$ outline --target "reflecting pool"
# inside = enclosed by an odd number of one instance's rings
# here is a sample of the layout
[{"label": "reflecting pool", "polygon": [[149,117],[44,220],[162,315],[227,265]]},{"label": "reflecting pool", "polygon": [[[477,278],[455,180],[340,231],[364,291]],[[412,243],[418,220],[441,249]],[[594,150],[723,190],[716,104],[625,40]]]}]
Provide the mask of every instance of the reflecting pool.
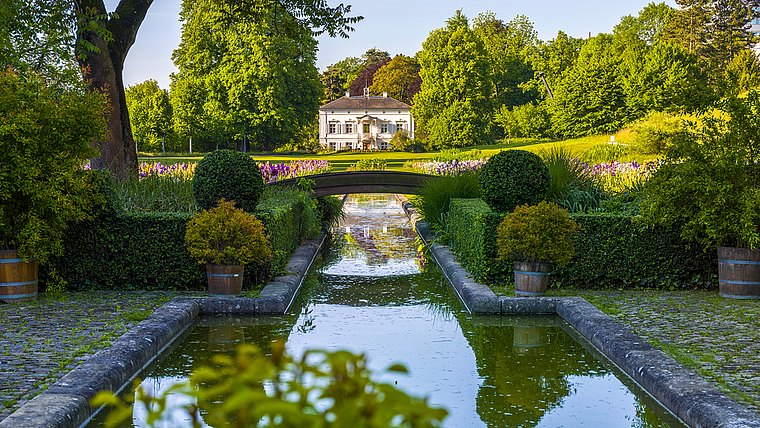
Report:
[{"label": "reflecting pool", "polygon": [[[472,316],[464,310],[437,267],[430,263],[420,266],[414,232],[393,195],[355,195],[347,200],[347,218],[334,228],[331,243],[306,279],[303,287],[289,314],[273,317],[207,317],[198,319],[170,354],[155,367],[143,383],[150,389],[163,390],[201,366],[210,365],[211,354],[232,352],[237,343],[250,342],[267,349],[273,339],[286,339],[289,352],[298,357],[308,348],[345,349],[368,355],[370,368],[379,373],[392,364],[401,362],[410,370],[408,375],[380,373],[378,380],[396,384],[410,394],[429,397],[430,403],[447,408],[450,414],[443,426],[450,427],[670,427],[684,426],[602,356],[561,319],[554,316],[509,317],[505,316]],[[141,426],[145,412],[135,408],[132,426]],[[181,415],[170,426],[181,426]]]}]

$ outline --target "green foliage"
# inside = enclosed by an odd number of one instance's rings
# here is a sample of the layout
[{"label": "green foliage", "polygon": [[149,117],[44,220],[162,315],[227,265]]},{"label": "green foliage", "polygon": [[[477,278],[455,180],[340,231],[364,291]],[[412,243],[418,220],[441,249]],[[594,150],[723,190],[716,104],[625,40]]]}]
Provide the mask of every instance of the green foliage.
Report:
[{"label": "green foliage", "polygon": [[550,114],[545,103],[536,104],[529,103],[509,109],[506,105],[495,114],[494,120],[503,128],[505,137],[510,138],[526,137],[529,138],[546,138],[552,135],[551,131],[552,127]]},{"label": "green foliage", "polygon": [[573,236],[578,226],[569,216],[567,211],[562,209],[552,202],[542,201],[535,205],[525,205],[516,207],[514,211],[506,215],[497,229],[497,238],[498,254],[500,258],[533,263],[552,263],[564,266],[569,263],[574,253]]},{"label": "green foliage", "polygon": [[646,117],[630,125],[630,130],[632,137],[629,143],[635,152],[643,154],[661,154],[680,130],[682,121],[680,117],[674,116],[670,114],[655,111],[651,111]]},{"label": "green foliage", "polygon": [[485,157],[479,149],[464,150],[454,149],[446,149],[448,150],[443,150],[439,153],[431,157],[430,160],[433,161],[449,163],[453,161],[472,160],[476,160],[481,159]]},{"label": "green foliage", "polygon": [[[174,99],[174,107],[183,112],[177,124],[185,132],[207,138],[225,149],[231,140],[266,152],[287,144],[301,144],[309,140],[309,131],[315,122],[323,90],[315,64],[317,43],[311,30],[297,25],[295,16],[284,11],[274,14],[266,11],[287,6],[291,2],[278,2],[256,7],[261,16],[251,21],[245,12],[251,5],[204,0],[184,2],[180,17],[184,26],[180,45],[173,55],[173,60],[179,71],[173,75],[172,88],[182,89],[183,95]],[[300,2],[294,6],[294,12],[306,6]],[[293,30],[284,34],[283,27]]]},{"label": "green foliage", "polygon": [[760,86],[760,62],[753,49],[744,49],[735,56],[725,69],[723,78],[722,87],[724,94],[729,96],[741,94],[751,89],[754,89]]},{"label": "green foliage", "polygon": [[249,156],[240,152],[225,149],[212,152],[203,157],[196,167],[193,179],[193,190],[197,205],[202,209],[208,209],[214,206],[222,198],[235,202],[236,206],[248,212],[255,210],[264,185],[261,173],[255,161]]},{"label": "green foliage", "polygon": [[539,76],[542,72],[549,86],[553,90],[557,88],[562,80],[563,75],[575,65],[580,51],[585,44],[587,40],[572,37],[559,30],[556,38],[547,42],[539,42],[537,46],[532,52],[530,58],[533,68],[535,77],[531,82],[527,82],[522,86],[526,89],[533,88],[546,99],[550,98]]},{"label": "green foliage", "polygon": [[559,84],[554,89],[554,102],[552,106],[552,123],[556,134],[566,136],[581,136],[612,132],[618,129],[624,124],[626,117],[624,94],[621,83],[617,78],[617,66],[618,58],[613,48],[611,36],[605,34],[601,34],[589,40],[582,48],[576,62],[571,68],[565,71]]},{"label": "green foliage", "polygon": [[637,17],[630,16],[630,15],[622,17],[620,23],[614,27],[613,33],[616,44],[623,46],[623,50],[627,46],[642,44],[652,46],[661,42],[663,38],[663,33],[676,11],[670,6],[664,2],[656,4],[653,1],[642,9]]},{"label": "green foliage", "polygon": [[152,79],[126,88],[125,95],[133,137],[138,148],[144,152],[175,151],[179,148],[174,144],[176,140],[173,134],[171,106],[168,91],[159,89],[158,82]]},{"label": "green foliage", "polygon": [[347,168],[347,170],[356,171],[385,171],[387,164],[387,160],[380,158],[365,158],[361,159],[354,164]]},{"label": "green foliage", "polygon": [[446,27],[432,31],[417,56],[421,66],[420,74],[422,81],[421,89],[414,98],[413,113],[417,127],[416,135],[428,138],[427,145],[438,148],[464,147],[482,144],[488,139],[491,112],[490,97],[492,88],[489,72],[489,61],[482,39],[470,28],[466,18],[459,10],[454,18],[449,19]]},{"label": "green foliage", "polygon": [[727,118],[707,117],[703,119],[704,126],[699,130],[685,129],[667,152],[664,162],[650,180],[646,190],[647,196],[642,212],[650,223],[682,225],[682,237],[708,248],[718,245],[752,248],[760,247],[760,190],[757,185],[760,181],[760,98],[760,94],[753,90],[744,98],[729,97],[718,105]]},{"label": "green foliage", "polygon": [[2,71],[0,75],[0,185],[0,240],[4,249],[17,249],[22,257],[37,257],[43,263],[50,254],[60,254],[65,230],[69,222],[86,218],[96,202],[97,185],[90,180],[91,175],[78,172],[86,160],[95,154],[90,145],[94,138],[103,136],[104,130],[105,98],[97,93],[85,94],[50,85],[40,77],[33,75],[23,78],[11,71]]},{"label": "green foliage", "polygon": [[584,212],[598,207],[600,203],[606,196],[602,190],[598,187],[590,174],[590,170],[587,165],[574,156],[570,150],[561,146],[554,146],[539,153],[549,170],[551,181],[546,195],[546,199],[554,202],[571,212]]},{"label": "green foliage", "polygon": [[317,211],[319,215],[323,231],[326,231],[339,220],[345,218],[344,206],[343,199],[335,196],[329,196],[317,198]]},{"label": "green foliage", "polygon": [[395,133],[390,142],[390,146],[392,150],[396,151],[417,152],[423,152],[423,145],[417,140],[410,138],[406,130],[400,130]]},{"label": "green foliage", "polygon": [[265,234],[263,224],[255,217],[242,210],[235,208],[234,202],[221,199],[216,207],[209,209],[195,215],[187,225],[185,241],[191,256],[197,259],[201,264],[210,263],[221,265],[243,265],[255,261],[263,261],[271,256],[271,250],[269,246],[269,239]]},{"label": "green foliage", "polygon": [[[445,409],[430,407],[426,399],[412,397],[390,384],[376,382],[367,366],[367,357],[342,350],[336,351],[307,350],[300,359],[295,359],[285,352],[285,345],[282,341],[273,343],[269,356],[251,344],[242,345],[237,348],[235,357],[217,355],[213,357],[213,367],[204,367],[194,372],[187,382],[177,384],[158,396],[151,395],[136,384],[134,393],[128,401],[140,401],[148,411],[148,426],[157,426],[159,422],[166,422],[172,409],[166,408],[168,394],[180,394],[190,398],[191,404],[181,407],[193,421],[202,412],[204,422],[212,426],[228,426],[231,421],[236,421],[237,426],[260,426],[262,419],[284,427],[359,427],[374,428],[403,426],[411,428],[438,427],[448,413]],[[91,401],[92,406],[106,405],[115,407],[106,422],[107,426],[115,426],[131,417],[131,406],[123,403],[109,391],[102,391]],[[404,366],[396,364],[389,367],[386,372],[408,373]],[[264,385],[272,386],[268,392]]]},{"label": "green foliage", "polygon": [[452,198],[480,198],[480,189],[477,172],[466,172],[459,175],[452,176],[448,175],[444,176],[436,176],[425,180],[415,200],[415,204],[425,221],[440,233],[444,233],[445,229],[445,217],[449,211],[450,207],[450,202]]},{"label": "green foliage", "polygon": [[410,87],[419,77],[420,66],[414,58],[403,56],[405,55],[398,55],[389,62],[376,71],[373,77],[373,82],[370,91],[371,94],[380,95],[385,91],[390,97],[411,105],[411,101],[416,93],[410,93]]},{"label": "green foliage", "polygon": [[[555,268],[552,277],[552,284],[559,287],[620,288],[646,287],[667,288],[709,288],[714,286],[717,275],[716,253],[707,253],[683,240],[678,227],[648,226],[636,221],[628,215],[597,214],[572,214],[571,218],[581,227],[574,237],[575,254],[568,266]],[[453,199],[447,221],[448,241],[461,263],[476,280],[491,284],[509,283],[513,277],[513,264],[507,260],[497,260],[497,228],[504,216],[493,212],[481,199]]]},{"label": "green foliage", "polygon": [[157,212],[193,213],[199,210],[194,197],[192,180],[177,179],[176,177],[152,175],[144,178],[130,177],[117,183],[118,195],[121,207],[128,212],[134,213]]},{"label": "green foliage", "polygon": [[632,154],[631,146],[622,144],[601,143],[592,145],[590,148],[583,153],[582,157],[590,162],[595,163],[593,164],[607,163],[618,161]]},{"label": "green foliage", "polygon": [[[129,290],[206,290],[205,269],[191,257],[185,245],[186,226],[193,216],[189,213],[123,213],[117,216],[104,216],[72,224],[66,233],[63,252],[60,256],[52,257],[48,266],[68,284],[68,291],[88,291],[102,289]],[[318,215],[312,211],[309,197],[301,192],[285,189],[267,188],[254,214],[265,226],[272,250],[272,258],[266,261],[247,264],[245,271],[245,286],[249,288],[257,286],[283,268],[295,248],[309,235],[316,232],[306,229],[311,224],[316,224],[318,233]],[[51,280],[48,269],[40,269],[40,280],[43,285]]]},{"label": "green foliage", "polygon": [[519,205],[535,203],[543,199],[549,188],[551,177],[547,167],[539,156],[530,152],[519,150],[507,150],[499,152],[490,158],[486,164],[482,167],[479,178],[483,198],[496,212],[509,212]]}]

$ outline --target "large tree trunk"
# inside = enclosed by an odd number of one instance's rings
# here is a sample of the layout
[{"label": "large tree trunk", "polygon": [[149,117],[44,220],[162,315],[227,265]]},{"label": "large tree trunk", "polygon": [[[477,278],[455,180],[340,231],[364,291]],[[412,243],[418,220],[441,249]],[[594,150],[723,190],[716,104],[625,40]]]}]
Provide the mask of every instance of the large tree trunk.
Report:
[{"label": "large tree trunk", "polygon": [[[78,31],[78,46],[88,43],[98,48],[99,52],[86,51],[86,58],[79,58],[79,62],[83,69],[83,73],[89,89],[102,91],[108,95],[111,105],[111,111],[107,123],[109,135],[92,143],[99,149],[99,157],[91,160],[92,168],[109,170],[120,180],[136,174],[138,168],[136,150],[130,125],[122,76],[124,61],[130,48],[133,44],[138,30],[153,0],[121,0],[116,10],[116,17],[109,19],[105,18],[96,22],[110,33],[114,40],[107,41],[94,31]],[[80,0],[76,3],[80,14],[94,8],[101,17],[106,11],[103,0]]]}]

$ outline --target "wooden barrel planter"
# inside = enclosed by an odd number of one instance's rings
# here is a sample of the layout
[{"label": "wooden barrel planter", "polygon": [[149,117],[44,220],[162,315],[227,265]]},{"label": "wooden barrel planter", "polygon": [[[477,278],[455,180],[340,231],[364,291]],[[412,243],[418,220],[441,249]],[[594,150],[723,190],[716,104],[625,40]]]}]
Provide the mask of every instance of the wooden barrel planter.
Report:
[{"label": "wooden barrel planter", "polygon": [[209,290],[210,294],[215,297],[226,297],[239,296],[242,292],[244,265],[218,265],[207,262],[206,266]]},{"label": "wooden barrel planter", "polygon": [[16,250],[0,250],[0,301],[8,303],[35,300],[38,294],[38,263],[36,258],[30,258],[25,260],[18,257]]},{"label": "wooden barrel planter", "polygon": [[552,265],[547,263],[536,263],[518,262],[514,262],[515,284],[515,296],[541,296],[545,295],[548,287],[549,279],[549,274],[552,269]]},{"label": "wooden barrel planter", "polygon": [[719,292],[722,297],[737,299],[760,299],[760,249],[754,249],[726,247],[718,247]]}]

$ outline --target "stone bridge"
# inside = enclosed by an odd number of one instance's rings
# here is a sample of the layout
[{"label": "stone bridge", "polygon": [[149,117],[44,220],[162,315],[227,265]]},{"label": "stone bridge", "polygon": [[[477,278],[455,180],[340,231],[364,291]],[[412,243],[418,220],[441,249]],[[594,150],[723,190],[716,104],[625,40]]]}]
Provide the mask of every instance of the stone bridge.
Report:
[{"label": "stone bridge", "polygon": [[[353,171],[349,172],[342,172],[326,173],[302,177],[313,181],[311,188],[313,190],[312,197],[318,197],[332,195],[367,193],[384,193],[419,194],[419,190],[425,180],[434,176],[426,174],[394,171]],[[280,180],[267,185],[274,186],[297,187],[299,178]]]}]

